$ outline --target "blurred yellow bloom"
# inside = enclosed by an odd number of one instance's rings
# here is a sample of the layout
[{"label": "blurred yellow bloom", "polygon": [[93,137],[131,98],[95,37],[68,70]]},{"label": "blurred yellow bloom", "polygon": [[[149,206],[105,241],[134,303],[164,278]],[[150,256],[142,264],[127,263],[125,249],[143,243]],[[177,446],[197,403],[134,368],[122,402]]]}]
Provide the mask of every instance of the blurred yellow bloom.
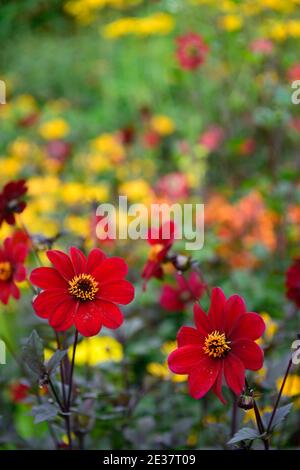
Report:
[{"label": "blurred yellow bloom", "polygon": [[[292,375],[289,375],[286,381],[285,386],[283,390],[283,396],[292,397],[296,397],[294,396],[300,395],[300,376],[299,376],[295,374],[290,374]],[[278,391],[279,391],[283,381],[283,377],[279,377],[276,382],[276,386]]]},{"label": "blurred yellow bloom", "polygon": [[[115,362],[117,363],[122,361],[124,356],[122,344],[112,337],[108,336],[97,336],[90,338],[85,338],[78,344],[76,352],[76,357],[75,361],[77,365],[85,365],[94,366],[101,363],[110,362]],[[70,347],[69,352],[70,359],[72,356],[72,347]]]},{"label": "blurred yellow bloom", "polygon": [[20,162],[13,157],[8,157],[4,158],[0,157],[0,178],[8,179],[17,178],[22,170],[22,166]]},{"label": "blurred yellow bloom", "polygon": [[168,356],[177,346],[175,341],[168,341],[163,344],[161,348],[162,352],[165,357],[164,363],[152,362],[147,365],[147,370],[149,374],[155,377],[159,378],[163,380],[170,380],[175,383],[185,382],[187,379],[187,375],[178,375],[171,372],[168,366],[167,359]]},{"label": "blurred yellow bloom", "polygon": [[35,176],[37,177],[32,176],[28,181],[27,183],[28,189],[28,194],[31,196],[40,196],[40,194],[56,194],[61,184],[59,179],[55,177],[49,176],[39,177],[41,176]]},{"label": "blurred yellow bloom", "polygon": [[257,341],[258,344],[262,344],[265,342],[269,343],[272,342],[274,336],[278,330],[278,326],[277,322],[273,320],[271,316],[267,313],[263,311],[260,315],[263,319],[266,325],[266,328],[263,337],[258,340]]},{"label": "blurred yellow bloom", "polygon": [[126,195],[129,199],[131,201],[135,202],[139,202],[143,201],[144,202],[152,198],[152,191],[150,186],[145,180],[141,179],[138,179],[126,182],[120,185],[119,192],[121,195]]},{"label": "blurred yellow bloom", "polygon": [[48,121],[41,125],[39,129],[40,134],[44,139],[48,140],[55,139],[59,139],[64,137],[69,133],[70,129],[69,125],[68,124],[64,119],[58,118],[50,121]]},{"label": "blurred yellow bloom", "polygon": [[190,447],[192,447],[196,446],[196,445],[198,441],[198,436],[197,434],[192,432],[192,433],[189,434],[187,438],[186,444]]},{"label": "blurred yellow bloom", "polygon": [[[243,420],[244,423],[247,423],[251,421],[255,423],[256,423],[256,421],[254,409],[249,409],[251,410],[245,410],[245,414]],[[272,412],[273,408],[271,406],[267,406],[267,407],[260,409],[260,412],[262,416],[265,412],[266,413]]]},{"label": "blurred yellow bloom", "polygon": [[22,94],[24,95],[20,95],[13,101],[13,105],[20,111],[25,114],[29,114],[37,109],[37,105],[35,100],[33,96],[26,94]]},{"label": "blurred yellow bloom", "polygon": [[109,39],[117,38],[126,35],[130,34],[146,36],[151,35],[162,34],[160,35],[168,34],[174,29],[174,19],[170,14],[159,12],[146,17],[139,18],[133,17],[125,17],[112,22],[105,26],[102,32],[103,36]]},{"label": "blurred yellow bloom", "polygon": [[9,153],[14,157],[22,159],[29,158],[32,146],[32,145],[26,138],[22,138],[20,137],[11,142],[9,146]]},{"label": "blurred yellow bloom", "polygon": [[164,115],[157,115],[152,117],[151,121],[151,125],[154,131],[163,136],[165,136],[169,135],[173,133],[175,129],[175,127],[174,123],[172,119]]},{"label": "blurred yellow bloom", "polygon": [[114,134],[104,133],[99,136],[92,141],[91,144],[91,148],[113,163],[117,163],[123,160],[125,156],[125,150]]},{"label": "blurred yellow bloom", "polygon": [[65,220],[65,225],[66,229],[81,237],[86,238],[88,237],[90,232],[89,227],[89,223],[85,218],[80,216],[70,215]]},{"label": "blurred yellow bloom", "polygon": [[85,166],[86,164],[91,172],[98,173],[103,172],[109,170],[111,167],[111,162],[107,159],[103,153],[94,153],[96,154],[91,154],[87,156],[84,160],[85,160]]},{"label": "blurred yellow bloom", "polygon": [[285,24],[280,22],[275,22],[268,28],[268,32],[267,34],[273,39],[279,41],[284,41],[287,37],[288,34],[287,29]]},{"label": "blurred yellow bloom", "polygon": [[220,19],[219,23],[222,28],[227,31],[231,32],[239,30],[242,26],[243,24],[243,20],[240,16],[236,15],[225,15]]}]

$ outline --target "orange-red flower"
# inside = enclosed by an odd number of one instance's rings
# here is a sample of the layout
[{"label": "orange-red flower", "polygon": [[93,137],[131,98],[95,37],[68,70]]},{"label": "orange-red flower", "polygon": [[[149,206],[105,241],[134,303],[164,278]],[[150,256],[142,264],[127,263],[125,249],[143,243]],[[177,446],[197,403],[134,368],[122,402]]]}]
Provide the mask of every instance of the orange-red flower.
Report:
[{"label": "orange-red flower", "polygon": [[263,319],[256,313],[248,313],[243,299],[236,294],[227,299],[220,288],[213,288],[208,316],[197,303],[194,307],[194,319],[196,328],[184,326],[179,331],[177,338],[178,348],[169,355],[168,362],[171,371],[177,374],[188,374],[189,391],[192,397],[200,399],[212,389],[221,401],[225,403],[222,393],[223,377],[231,390],[239,396],[245,385],[245,369],[258,370],[263,366],[263,352],[255,341],[264,334],[265,326]]},{"label": "orange-red flower", "polygon": [[24,262],[28,252],[27,244],[20,243],[13,237],[9,237],[4,240],[3,247],[0,248],[0,301],[4,304],[8,303],[10,296],[14,297],[16,299],[20,299],[20,291],[15,282],[20,282],[26,280],[26,270],[24,266]]},{"label": "orange-red flower", "polygon": [[127,305],[134,299],[134,289],[131,283],[124,279],[128,269],[123,259],[115,257],[109,258],[99,249],[92,249],[87,258],[78,248],[70,247],[70,256],[61,251],[55,250],[48,250],[47,255],[53,267],[41,267],[31,271],[30,282],[44,290],[35,298],[33,304],[36,314],[42,318],[47,318],[51,326],[58,331],[66,330],[74,324],[78,331],[84,336],[92,336],[97,334],[103,326],[112,329],[120,327],[123,321],[123,315],[117,304]]},{"label": "orange-red flower", "polygon": [[17,181],[13,181],[6,184],[0,194],[0,227],[5,220],[9,225],[15,225],[15,214],[19,214],[23,212],[26,206],[25,202],[22,198],[27,191],[26,182],[25,180],[21,180]]}]

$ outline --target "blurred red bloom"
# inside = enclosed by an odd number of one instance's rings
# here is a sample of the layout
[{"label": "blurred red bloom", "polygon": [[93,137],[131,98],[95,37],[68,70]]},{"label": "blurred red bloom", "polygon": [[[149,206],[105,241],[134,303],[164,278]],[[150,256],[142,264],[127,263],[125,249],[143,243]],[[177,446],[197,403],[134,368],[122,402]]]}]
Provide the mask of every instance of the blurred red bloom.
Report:
[{"label": "blurred red bloom", "polygon": [[239,144],[237,149],[239,154],[239,155],[246,156],[250,155],[255,152],[256,147],[256,143],[254,139],[250,138],[246,138]]},{"label": "blurred red bloom", "polygon": [[12,237],[4,239],[3,247],[0,248],[0,301],[4,304],[8,303],[10,296],[16,299],[20,299],[20,291],[15,282],[20,282],[26,280],[26,270],[24,266],[24,262],[28,252],[28,248],[24,243],[20,243]]},{"label": "blurred red bloom", "polygon": [[218,148],[222,143],[224,139],[224,130],[219,126],[210,126],[201,136],[199,140],[199,144],[200,144],[207,148],[208,150],[213,151],[217,150]]},{"label": "blurred red bloom", "polygon": [[201,36],[192,32],[177,38],[177,57],[180,64],[184,69],[190,70],[194,70],[198,68],[205,60],[206,55],[208,51],[208,47],[203,40]]},{"label": "blurred red bloom", "polygon": [[179,311],[184,309],[188,303],[199,300],[202,296],[205,290],[205,285],[202,281],[199,276],[196,272],[192,272],[187,279],[182,275],[177,273],[176,277],[177,285],[176,287],[169,285],[164,285],[161,293],[160,302],[161,306],[165,309],[169,311]]},{"label": "blurred red bloom", "polygon": [[9,390],[10,394],[11,400],[14,404],[21,403],[28,397],[28,393],[30,388],[29,384],[26,382],[16,382],[12,384],[11,385]]},{"label": "blurred red bloom", "polygon": [[287,271],[286,276],[286,294],[287,298],[294,302],[299,308],[300,306],[300,259],[295,259],[293,263],[289,268]]},{"label": "blurred red bloom", "polygon": [[45,147],[47,153],[50,158],[60,163],[64,163],[66,159],[70,156],[72,149],[72,148],[71,144],[63,140],[59,139],[53,139],[48,142]]},{"label": "blurred red bloom", "polygon": [[150,149],[158,147],[161,141],[161,137],[160,136],[157,132],[150,130],[149,129],[143,136],[143,144],[145,147]]},{"label": "blurred red bloom", "polygon": [[160,178],[156,186],[156,190],[160,196],[169,198],[170,200],[174,200],[183,199],[187,197],[189,191],[187,178],[185,174],[178,172],[174,172],[166,175]]},{"label": "blurred red bloom", "polygon": [[17,181],[13,181],[6,184],[0,194],[0,227],[5,220],[9,225],[15,225],[15,214],[19,214],[23,212],[27,204],[22,200],[22,196],[27,192],[26,181],[24,180]]},{"label": "blurred red bloom", "polygon": [[160,279],[163,277],[163,271],[162,264],[166,261],[166,257],[169,251],[172,246],[174,241],[175,231],[175,226],[174,222],[170,221],[164,223],[157,229],[153,228],[149,229],[147,238],[148,242],[151,246],[151,249],[148,258],[148,260],[143,268],[142,277],[144,280],[144,289],[145,289],[147,281],[153,277]]},{"label": "blurred red bloom", "polygon": [[177,337],[178,348],[169,355],[168,362],[170,370],[177,374],[188,374],[189,389],[192,397],[198,399],[202,398],[211,389],[223,403],[226,403],[222,395],[223,374],[229,388],[237,395],[241,393],[245,385],[245,369],[258,370],[263,366],[263,352],[255,341],[262,336],[265,329],[265,324],[262,318],[256,313],[247,313],[246,306],[242,298],[237,295],[233,295],[227,300],[221,288],[213,288],[211,298],[211,304],[207,315],[197,303],[194,307],[194,319],[196,328],[183,326],[179,331]]},{"label": "blurred red bloom", "polygon": [[255,40],[251,43],[250,48],[253,53],[257,53],[265,55],[269,55],[272,54],[274,47],[272,41],[268,39],[264,38],[260,38]]},{"label": "blurred red bloom", "polygon": [[296,63],[288,69],[287,74],[289,80],[291,81],[300,80],[300,63]]},{"label": "blurred red bloom", "polygon": [[44,290],[34,299],[33,306],[37,315],[42,318],[47,318],[51,326],[58,331],[65,331],[74,324],[78,331],[84,336],[92,336],[97,334],[103,326],[112,329],[120,327],[123,321],[122,313],[116,304],[126,305],[134,299],[134,289],[131,283],[124,279],[128,269],[123,259],[115,257],[108,259],[100,249],[92,249],[87,258],[78,248],[70,247],[70,256],[58,250],[49,250],[46,254],[54,267],[41,267],[31,271],[30,282]]}]

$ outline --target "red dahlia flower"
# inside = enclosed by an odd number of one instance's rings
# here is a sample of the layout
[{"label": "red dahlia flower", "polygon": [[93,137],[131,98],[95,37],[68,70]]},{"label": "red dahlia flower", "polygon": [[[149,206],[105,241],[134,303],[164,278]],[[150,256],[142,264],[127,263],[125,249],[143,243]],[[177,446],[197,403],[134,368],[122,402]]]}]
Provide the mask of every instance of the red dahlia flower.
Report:
[{"label": "red dahlia flower", "polygon": [[183,36],[177,38],[177,57],[181,65],[184,69],[193,70],[197,69],[204,62],[206,55],[208,51],[208,47],[205,43],[200,35],[191,32]]},{"label": "red dahlia flower", "polygon": [[20,299],[20,291],[15,282],[20,282],[26,280],[26,270],[24,266],[24,262],[28,252],[27,246],[23,243],[18,243],[13,236],[4,240],[3,246],[0,250],[0,301],[6,305],[11,295],[16,299]]},{"label": "red dahlia flower", "polygon": [[196,272],[192,272],[187,280],[182,274],[176,274],[177,286],[175,287],[168,285],[163,286],[160,299],[160,303],[163,308],[169,311],[179,311],[184,309],[188,303],[199,300],[202,296],[205,290],[205,284],[201,280],[199,276]]},{"label": "red dahlia flower", "polygon": [[27,204],[22,200],[22,196],[27,192],[26,181],[24,180],[17,181],[12,181],[5,185],[0,195],[0,227],[5,220],[9,225],[15,225],[15,214],[19,214],[23,212]]},{"label": "red dahlia flower", "polygon": [[123,323],[123,315],[116,304],[128,304],[134,299],[134,289],[131,283],[124,279],[127,273],[127,265],[120,257],[107,258],[100,249],[93,249],[87,257],[77,248],[70,247],[70,256],[58,250],[49,250],[46,254],[54,267],[41,267],[32,271],[30,278],[31,282],[44,290],[35,298],[33,304],[36,314],[42,318],[47,318],[51,326],[58,331],[65,331],[74,324],[78,331],[84,336],[92,336],[97,334],[103,326],[112,329],[118,328]]},{"label": "red dahlia flower", "polygon": [[300,259],[296,259],[287,271],[286,276],[286,294],[287,298],[294,302],[299,308],[300,306]]},{"label": "red dahlia flower", "polygon": [[197,303],[194,307],[194,319],[196,328],[184,326],[179,331],[177,338],[178,348],[169,355],[168,362],[170,370],[177,374],[188,374],[189,389],[192,397],[198,399],[202,398],[211,388],[222,402],[226,403],[222,395],[223,374],[229,388],[237,395],[241,393],[245,385],[245,369],[258,370],[263,366],[263,352],[255,341],[264,333],[265,325],[261,317],[255,313],[248,313],[243,299],[237,295],[233,295],[227,300],[221,288],[214,288],[212,292],[210,309],[207,315]]},{"label": "red dahlia flower", "polygon": [[145,289],[147,281],[153,277],[160,279],[164,276],[162,265],[166,260],[167,255],[174,241],[175,233],[175,226],[174,222],[170,221],[171,222],[166,222],[157,229],[153,228],[149,230],[147,239],[149,244],[151,245],[151,249],[149,254],[147,263],[144,267],[142,274],[142,278],[145,280],[144,285],[144,289]]}]

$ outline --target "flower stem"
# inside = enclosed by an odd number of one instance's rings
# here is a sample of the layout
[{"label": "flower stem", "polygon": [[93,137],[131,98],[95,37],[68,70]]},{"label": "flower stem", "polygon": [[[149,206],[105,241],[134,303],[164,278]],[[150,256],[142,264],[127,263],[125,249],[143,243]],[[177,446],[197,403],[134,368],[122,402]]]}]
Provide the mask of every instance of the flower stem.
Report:
[{"label": "flower stem", "polygon": [[284,377],[283,381],[280,388],[275,404],[271,415],[269,423],[267,428],[267,432],[268,434],[271,430],[272,426],[279,403],[288,377],[290,370],[292,366],[292,358],[290,358]]},{"label": "flower stem", "polygon": [[71,403],[72,392],[73,386],[73,376],[75,360],[76,350],[78,339],[78,330],[76,329],[74,338],[73,349],[71,365],[69,381],[69,386],[67,403],[67,407],[68,411],[69,411]]}]

